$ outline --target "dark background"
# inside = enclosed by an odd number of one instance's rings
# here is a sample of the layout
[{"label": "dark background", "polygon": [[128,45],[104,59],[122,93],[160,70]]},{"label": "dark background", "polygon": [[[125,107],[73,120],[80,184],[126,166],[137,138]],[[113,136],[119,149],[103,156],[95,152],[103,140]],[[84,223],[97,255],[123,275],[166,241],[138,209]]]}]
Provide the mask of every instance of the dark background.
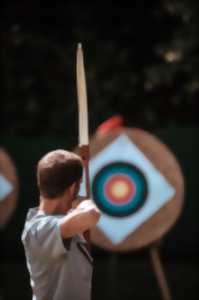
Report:
[{"label": "dark background", "polygon": [[[199,3],[195,0],[176,0],[149,1],[133,1],[130,6],[123,2],[108,1],[102,2],[59,1],[50,3],[38,1],[4,1],[1,12],[1,110],[0,114],[1,126],[1,144],[8,152],[15,162],[20,181],[20,191],[17,208],[11,220],[0,233],[1,252],[0,265],[0,297],[5,300],[23,300],[31,298],[28,273],[25,264],[24,254],[20,239],[25,216],[28,208],[37,205],[37,195],[35,172],[35,167],[38,160],[47,151],[58,148],[73,149],[77,145],[78,129],[78,119],[75,74],[75,61],[77,43],[82,42],[84,51],[88,91],[90,135],[94,134],[99,124],[113,115],[118,113],[122,115],[126,126],[142,128],[156,135],[171,148],[180,164],[185,180],[185,195],[183,212],[174,227],[164,238],[160,247],[161,256],[173,298],[178,300],[189,299],[193,300],[198,298],[198,261],[197,257],[198,243],[198,182],[197,178],[198,158],[198,137],[199,51]],[[95,260],[95,268],[93,282],[93,299],[125,299],[161,299],[149,257],[148,248],[133,252],[113,254],[93,246],[93,253]]]}]

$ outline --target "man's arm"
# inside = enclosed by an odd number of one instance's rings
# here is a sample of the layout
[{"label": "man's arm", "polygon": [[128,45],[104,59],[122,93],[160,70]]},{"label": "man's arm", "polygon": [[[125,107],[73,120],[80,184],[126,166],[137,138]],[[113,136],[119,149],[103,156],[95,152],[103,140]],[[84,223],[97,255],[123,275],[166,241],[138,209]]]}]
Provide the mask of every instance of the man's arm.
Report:
[{"label": "man's arm", "polygon": [[88,230],[94,226],[95,226],[98,221],[100,217],[100,212],[99,210],[93,202],[94,201],[88,200],[84,200],[70,213],[64,217],[62,219],[60,223],[60,230],[62,238],[66,238],[71,237],[76,234],[82,233],[87,230]]}]

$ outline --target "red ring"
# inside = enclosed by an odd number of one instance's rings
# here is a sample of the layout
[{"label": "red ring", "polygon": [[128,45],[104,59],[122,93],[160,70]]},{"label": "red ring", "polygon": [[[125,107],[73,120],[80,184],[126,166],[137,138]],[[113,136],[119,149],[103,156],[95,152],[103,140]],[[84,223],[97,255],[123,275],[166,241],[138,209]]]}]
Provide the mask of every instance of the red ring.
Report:
[{"label": "red ring", "polygon": [[[118,205],[122,205],[126,204],[131,201],[134,196],[136,192],[136,187],[133,181],[129,177],[129,176],[122,174],[118,174],[111,176],[106,182],[104,186],[104,191],[106,196],[111,203]],[[116,195],[116,193],[114,193],[118,191],[113,190],[118,183],[119,184],[124,184],[123,188],[126,188],[126,191],[123,191],[123,196],[121,190],[121,195]]]}]

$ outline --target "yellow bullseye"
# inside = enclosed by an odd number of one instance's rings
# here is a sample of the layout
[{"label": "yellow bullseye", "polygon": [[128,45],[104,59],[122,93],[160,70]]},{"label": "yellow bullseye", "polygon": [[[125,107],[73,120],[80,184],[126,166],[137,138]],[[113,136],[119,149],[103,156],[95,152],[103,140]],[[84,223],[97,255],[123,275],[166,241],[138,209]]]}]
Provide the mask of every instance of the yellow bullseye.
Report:
[{"label": "yellow bullseye", "polygon": [[112,191],[110,191],[112,195],[116,198],[122,198],[126,197],[129,191],[129,187],[127,183],[121,180],[119,182],[119,180],[117,181],[112,185],[111,190]]}]

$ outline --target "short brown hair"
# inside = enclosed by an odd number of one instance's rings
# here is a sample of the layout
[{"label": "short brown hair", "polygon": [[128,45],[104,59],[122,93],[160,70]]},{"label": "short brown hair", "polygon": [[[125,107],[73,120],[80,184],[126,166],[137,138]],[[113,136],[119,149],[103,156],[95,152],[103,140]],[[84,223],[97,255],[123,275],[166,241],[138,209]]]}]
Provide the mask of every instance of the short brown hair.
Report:
[{"label": "short brown hair", "polygon": [[39,160],[37,167],[37,174],[38,186],[40,190],[41,195],[48,198],[53,198],[58,197],[63,195],[67,188],[71,186],[75,182],[79,181],[82,177],[83,168],[82,161],[80,157],[74,153],[60,149],[56,150],[48,153]]}]

